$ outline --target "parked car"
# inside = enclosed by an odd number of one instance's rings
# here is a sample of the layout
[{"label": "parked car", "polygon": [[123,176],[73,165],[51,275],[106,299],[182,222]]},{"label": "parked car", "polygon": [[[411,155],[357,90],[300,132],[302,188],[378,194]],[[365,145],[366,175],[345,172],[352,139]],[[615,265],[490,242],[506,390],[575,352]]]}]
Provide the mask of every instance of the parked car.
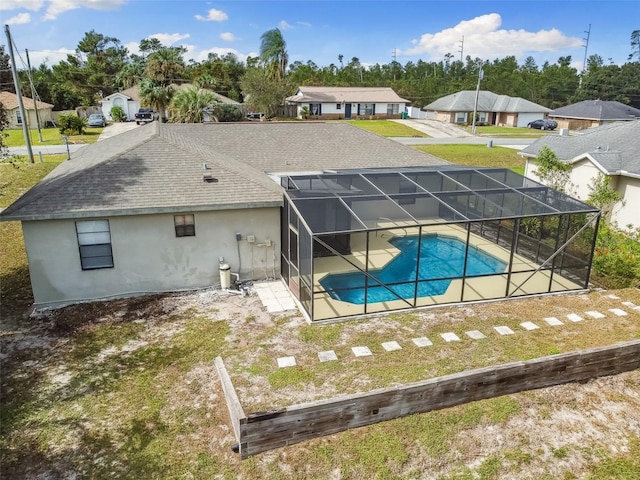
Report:
[{"label": "parked car", "polygon": [[266,113],[258,112],[247,113],[246,117],[251,120],[260,120],[264,119]]},{"label": "parked car", "polygon": [[154,110],[150,108],[146,108],[142,107],[134,115],[135,120],[138,125],[145,123],[152,122],[157,120],[157,115]]},{"label": "parked car", "polygon": [[555,121],[547,119],[538,119],[527,124],[528,128],[532,128],[544,130],[553,130],[557,127],[557,123]]},{"label": "parked car", "polygon": [[106,118],[101,114],[91,114],[88,118],[88,127],[105,127],[106,125]]}]

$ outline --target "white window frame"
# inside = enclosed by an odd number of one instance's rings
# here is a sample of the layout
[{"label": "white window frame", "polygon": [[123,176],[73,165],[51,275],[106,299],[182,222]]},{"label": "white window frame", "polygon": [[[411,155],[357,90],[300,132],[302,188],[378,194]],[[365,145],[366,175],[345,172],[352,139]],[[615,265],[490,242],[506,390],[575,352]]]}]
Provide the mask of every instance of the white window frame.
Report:
[{"label": "white window frame", "polygon": [[81,266],[82,270],[93,270],[114,267],[109,220],[75,221]]},{"label": "white window frame", "polygon": [[387,115],[396,115],[400,113],[399,108],[399,103],[389,103],[391,104],[387,104]]},{"label": "white window frame", "polygon": [[455,117],[455,123],[466,123],[467,119],[467,112],[456,112]]}]

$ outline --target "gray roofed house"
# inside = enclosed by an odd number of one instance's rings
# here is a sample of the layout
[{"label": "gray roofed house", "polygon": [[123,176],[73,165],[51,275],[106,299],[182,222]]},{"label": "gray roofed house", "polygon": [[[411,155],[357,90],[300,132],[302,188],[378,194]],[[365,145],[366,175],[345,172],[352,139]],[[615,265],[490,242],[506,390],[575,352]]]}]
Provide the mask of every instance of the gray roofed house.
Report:
[{"label": "gray roofed house", "polygon": [[622,122],[615,122],[585,130],[578,135],[568,136],[543,136],[518,153],[526,158],[525,176],[538,180],[535,158],[542,147],[546,146],[556,153],[558,158],[573,165],[570,181],[573,185],[574,192],[579,198],[586,199],[590,194],[589,186],[599,173],[610,177],[610,185],[622,195],[624,200],[614,208],[611,219],[623,227],[631,224],[636,227],[640,226],[640,157],[640,120]]},{"label": "gray roofed house", "polygon": [[217,283],[220,257],[245,279],[272,278],[278,275],[281,231],[279,214],[284,199],[278,175],[304,172],[319,173],[328,169],[421,166],[447,164],[442,160],[346,124],[264,123],[210,124],[162,124],[154,122],[80,149],[0,214],[0,220],[22,222],[36,307],[52,306],[94,299],[203,287]]},{"label": "gray roofed house", "polygon": [[285,99],[287,104],[297,106],[296,116],[302,119],[304,106],[308,108],[310,115],[314,118],[325,119],[376,118],[400,118],[409,101],[400,97],[393,89],[386,87],[326,87],[300,86],[295,94]]},{"label": "gray roofed house", "polygon": [[586,100],[559,108],[549,113],[549,117],[554,119],[558,124],[559,128],[567,128],[573,130],[579,130],[602,125],[609,122],[620,121],[626,121],[640,119],[640,109],[635,108],[617,101],[587,100]]},{"label": "gray roofed house", "polygon": [[[505,95],[499,95],[489,91],[480,91],[476,110],[478,115],[477,122],[483,124],[517,127],[525,127],[532,121],[544,117],[551,109],[519,97],[512,97]],[[464,124],[471,123],[475,105],[476,91],[466,90],[445,96],[425,106],[422,110],[429,112],[432,119],[450,123],[460,123]]]}]

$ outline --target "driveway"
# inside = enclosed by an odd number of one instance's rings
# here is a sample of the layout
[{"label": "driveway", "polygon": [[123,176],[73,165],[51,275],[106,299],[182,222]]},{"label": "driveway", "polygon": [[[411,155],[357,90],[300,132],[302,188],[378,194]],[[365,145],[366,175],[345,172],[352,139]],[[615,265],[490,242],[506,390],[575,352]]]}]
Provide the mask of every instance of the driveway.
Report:
[{"label": "driveway", "polygon": [[132,129],[140,126],[134,122],[116,122],[108,125],[103,131],[97,140],[100,141],[106,139]]},{"label": "driveway", "polygon": [[460,138],[473,137],[473,135],[465,130],[456,125],[433,120],[421,119],[393,119],[392,121],[402,124],[426,134],[433,138]]}]

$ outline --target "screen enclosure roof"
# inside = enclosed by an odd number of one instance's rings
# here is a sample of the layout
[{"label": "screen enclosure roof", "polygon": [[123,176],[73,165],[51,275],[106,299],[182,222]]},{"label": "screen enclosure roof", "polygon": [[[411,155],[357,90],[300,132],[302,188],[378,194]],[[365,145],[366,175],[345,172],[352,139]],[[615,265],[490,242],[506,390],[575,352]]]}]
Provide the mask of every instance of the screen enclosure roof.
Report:
[{"label": "screen enclosure roof", "polygon": [[400,227],[423,226],[432,224],[504,219],[577,213],[598,213],[598,209],[505,168],[484,168],[446,166],[365,169],[328,171],[320,174],[287,175],[280,179],[285,191],[285,197],[298,213],[312,234],[328,234],[387,229],[394,225]]}]

